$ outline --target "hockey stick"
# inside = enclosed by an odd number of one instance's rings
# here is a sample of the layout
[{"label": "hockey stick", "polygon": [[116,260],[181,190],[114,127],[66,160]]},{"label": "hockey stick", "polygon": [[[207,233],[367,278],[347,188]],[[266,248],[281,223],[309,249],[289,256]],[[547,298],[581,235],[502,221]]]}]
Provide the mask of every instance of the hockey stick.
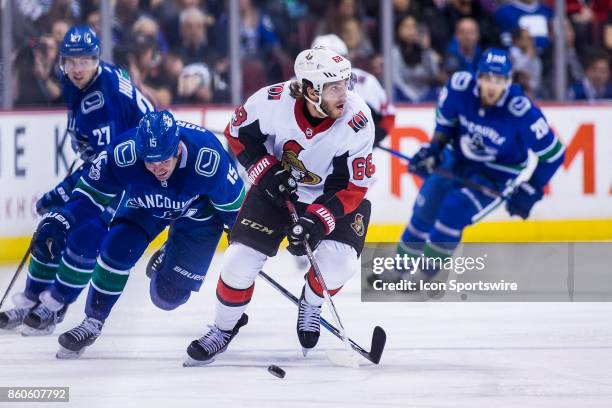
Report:
[{"label": "hockey stick", "polygon": [[[32,242],[30,241],[29,245],[16,270],[0,302],[0,310],[21,272],[22,269],[30,255]],[[73,161],[68,170],[67,176],[66,177],[71,175],[77,162],[78,162],[78,158]]]},{"label": "hockey stick", "polygon": [[[367,351],[351,339],[349,337],[348,341],[352,349],[371,362],[375,364],[379,364],[386,342],[386,332],[379,326],[375,326],[372,338],[370,352]],[[275,280],[263,271],[259,271],[259,275],[273,287],[277,290],[284,296],[296,305],[299,305],[299,299]],[[339,339],[343,340],[342,336],[339,330],[324,318],[320,317],[321,325]]]},{"label": "hockey stick", "polygon": [[[348,354],[343,353],[339,354],[333,353],[329,350],[327,353],[330,360],[338,365],[342,366],[358,368],[358,362],[354,359],[354,355],[343,325],[341,321],[317,263],[312,250],[306,239],[302,243],[306,250],[306,254],[309,260],[316,277],[320,284],[323,292],[324,298],[327,302],[338,329],[340,336],[346,347]],[[286,200],[286,205],[293,222],[296,223],[299,221],[299,217],[294,205],[290,200]]]},{"label": "hockey stick", "polygon": [[[495,197],[495,199],[483,209],[473,216],[471,221],[474,223],[482,219],[494,210],[505,201],[507,200],[520,184],[524,181],[520,175],[507,184],[503,191],[499,191],[480,184],[468,179],[455,176],[451,171],[438,167],[433,170],[433,173],[445,178],[458,182],[471,189],[477,191],[486,195]],[[409,162],[412,158],[396,150],[379,145],[378,148],[389,153],[394,156]]]},{"label": "hockey stick", "polygon": [[[467,187],[482,193],[488,195],[498,198],[506,199],[513,190],[513,188],[509,190],[507,188],[502,192],[490,188],[475,182],[471,180],[455,176],[452,172],[438,167],[433,170],[433,173],[448,179],[456,181],[466,186]],[[379,145],[378,148],[389,153],[394,156],[409,162],[412,158],[396,150]]]}]

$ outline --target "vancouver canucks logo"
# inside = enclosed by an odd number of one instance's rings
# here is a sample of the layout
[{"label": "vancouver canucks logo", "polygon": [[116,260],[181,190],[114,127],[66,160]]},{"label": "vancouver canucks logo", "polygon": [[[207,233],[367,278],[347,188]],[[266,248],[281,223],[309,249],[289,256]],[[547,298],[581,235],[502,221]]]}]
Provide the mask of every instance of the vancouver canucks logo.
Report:
[{"label": "vancouver canucks logo", "polygon": [[463,134],[460,139],[460,144],[461,150],[465,157],[472,160],[482,162],[494,161],[496,158],[497,150],[486,145],[481,134]]},{"label": "vancouver canucks logo", "polygon": [[365,231],[365,228],[363,220],[363,215],[359,213],[358,212],[355,216],[354,222],[351,225],[352,229],[355,231],[358,236],[363,236]]},{"label": "vancouver canucks logo", "polygon": [[309,171],[304,164],[299,158],[299,155],[304,149],[299,143],[293,140],[289,140],[283,145],[282,164],[285,169],[291,172],[292,176],[300,183],[312,185],[317,185],[322,181],[321,177]]}]

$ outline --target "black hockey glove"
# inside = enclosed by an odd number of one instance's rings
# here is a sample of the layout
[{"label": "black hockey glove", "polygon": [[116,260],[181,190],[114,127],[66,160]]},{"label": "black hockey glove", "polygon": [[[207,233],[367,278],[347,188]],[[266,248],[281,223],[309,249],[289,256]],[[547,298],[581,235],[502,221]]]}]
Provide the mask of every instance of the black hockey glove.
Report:
[{"label": "black hockey glove", "polygon": [[306,255],[306,250],[303,244],[305,239],[313,252],[317,247],[321,241],[335,229],[335,218],[327,208],[319,204],[312,204],[307,207],[306,212],[299,220],[290,227],[287,233],[289,244],[287,249],[292,254],[296,256]]},{"label": "black hockey glove", "polygon": [[294,202],[297,201],[297,183],[291,175],[278,161],[273,155],[266,155],[253,164],[249,169],[247,173],[248,177],[252,184],[256,185],[260,190],[264,192],[266,197],[278,207],[284,207],[287,198]]},{"label": "black hockey glove", "polygon": [[46,213],[38,226],[33,238],[31,251],[33,256],[39,261],[43,263],[59,263],[62,251],[64,250],[68,233],[73,223],[69,215],[60,210],[56,212],[54,211]]},{"label": "black hockey glove", "polygon": [[527,219],[533,206],[543,197],[543,189],[538,187],[533,186],[527,182],[522,182],[515,190],[508,199],[506,203],[506,209],[510,215],[517,215],[524,219]]}]

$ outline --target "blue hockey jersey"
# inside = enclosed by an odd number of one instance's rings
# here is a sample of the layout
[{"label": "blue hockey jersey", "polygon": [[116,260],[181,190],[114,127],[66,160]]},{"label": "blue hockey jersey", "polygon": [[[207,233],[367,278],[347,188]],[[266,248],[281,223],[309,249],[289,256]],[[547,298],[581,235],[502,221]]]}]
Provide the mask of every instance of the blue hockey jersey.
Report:
[{"label": "blue hockey jersey", "polygon": [[155,110],[153,105],[145,98],[131,81],[126,72],[106,63],[101,62],[96,73],[89,86],[82,90],[73,85],[66,75],[63,81],[63,93],[68,109],[68,130],[71,136],[73,148],[78,152],[85,161],[89,161],[104,149],[115,137],[128,130],[137,126],[141,118],[146,112]]},{"label": "blue hockey jersey", "polygon": [[462,71],[454,74],[440,94],[436,115],[436,131],[445,134],[450,140],[450,147],[460,160],[472,166],[480,167],[480,171],[491,178],[502,181],[515,177],[527,166],[529,149],[538,156],[539,162],[529,182],[541,188],[546,184],[563,161],[565,148],[553,133],[541,111],[524,94],[521,88],[516,85],[510,86],[495,106],[485,108],[481,105],[476,78],[469,72]]},{"label": "blue hockey jersey", "polygon": [[130,130],[121,135],[96,157],[88,171],[79,180],[65,209],[76,223],[102,211],[116,196],[124,194],[116,216],[138,209],[143,210],[154,217],[169,221],[182,217],[192,218],[201,221],[217,212],[227,226],[232,227],[245,194],[245,187],[237,172],[234,162],[214,134],[198,126],[187,122],[177,121],[179,128],[181,152],[177,166],[169,179],[165,181],[158,181],[153,174],[147,170],[143,161],[137,158],[135,147],[136,128]]},{"label": "blue hockey jersey", "polygon": [[506,47],[510,47],[512,43],[512,31],[520,27],[528,31],[535,42],[535,46],[540,53],[550,45],[549,34],[549,25],[552,20],[553,12],[550,8],[538,2],[529,5],[519,1],[513,1],[499,7],[495,13],[495,20],[501,33],[501,42]]}]

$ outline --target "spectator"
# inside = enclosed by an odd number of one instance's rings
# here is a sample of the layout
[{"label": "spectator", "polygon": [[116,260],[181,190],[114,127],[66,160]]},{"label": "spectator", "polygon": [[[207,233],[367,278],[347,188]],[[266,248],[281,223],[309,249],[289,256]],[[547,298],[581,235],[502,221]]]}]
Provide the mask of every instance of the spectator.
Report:
[{"label": "spectator", "polygon": [[513,31],[512,36],[513,45],[510,48],[509,53],[512,63],[514,71],[521,72],[524,77],[524,87],[526,92],[530,92],[535,95],[539,94],[541,85],[542,75],[542,63],[536,52],[533,39],[526,29],[518,28]]},{"label": "spectator", "polygon": [[137,20],[141,13],[139,9],[139,0],[116,0],[114,15],[115,19],[113,22],[113,31],[114,41],[119,44],[123,44],[130,40],[131,31],[134,23]]},{"label": "spectator", "polygon": [[209,43],[206,26],[208,20],[206,15],[198,8],[192,7],[182,11],[179,17],[179,29],[181,41],[180,46],[177,51],[182,60],[185,65],[202,62],[209,66],[213,66],[216,62],[217,58],[217,52]]},{"label": "spectator", "polygon": [[130,48],[127,54],[127,59],[130,77],[144,95],[159,109],[169,107],[172,101],[172,85],[162,70],[162,60],[157,48],[156,38],[140,33],[134,33],[129,43]]},{"label": "spectator", "polygon": [[455,36],[448,46],[444,60],[444,71],[448,76],[457,71],[463,71],[476,72],[478,62],[482,51],[479,44],[479,29],[478,24],[473,18],[468,17],[458,20],[455,30]]},{"label": "spectator", "polygon": [[340,30],[340,37],[346,44],[348,48],[348,59],[354,64],[359,66],[362,65],[373,55],[374,51],[373,47],[368,37],[364,32],[360,20],[356,18],[350,18],[342,22]]},{"label": "spectator", "polygon": [[393,75],[396,101],[421,102],[434,100],[436,96],[436,91],[435,87],[438,83],[439,69],[435,54],[430,48],[424,47],[422,38],[415,18],[411,15],[406,15],[400,20],[396,30],[397,42],[392,51],[392,57]]},{"label": "spectator", "polygon": [[431,34],[432,47],[441,55],[445,53],[449,44],[452,39],[458,21],[464,18],[470,17],[479,23],[479,36],[483,49],[498,45],[498,30],[493,22],[492,17],[476,0],[449,0],[441,10],[436,13],[432,13],[427,19]]},{"label": "spectator", "polygon": [[45,34],[29,42],[21,49],[17,56],[15,64],[15,69],[17,73],[17,81],[15,81],[16,91],[16,105],[61,105],[61,87],[60,83],[61,73],[58,67],[58,60],[59,54],[58,45],[52,35]]},{"label": "spectator", "polygon": [[591,102],[604,99],[612,99],[612,84],[610,80],[610,62],[606,53],[601,50],[594,50],[589,57],[586,65],[585,76],[582,80],[573,84],[568,93],[569,99],[574,100],[586,100]]},{"label": "spectator", "polygon": [[213,100],[212,73],[206,65],[196,63],[187,66],[183,69],[178,79],[177,90],[177,103],[209,103]]},{"label": "spectator", "polygon": [[574,83],[584,77],[584,71],[577,52],[575,44],[575,33],[572,25],[568,19],[566,18],[564,22],[565,34],[565,45],[568,76],[570,83]]},{"label": "spectator", "polygon": [[603,30],[603,42],[604,46],[607,51],[609,56],[612,57],[612,9],[609,14],[607,22],[604,27]]},{"label": "spectator", "polygon": [[539,0],[514,0],[500,7],[495,14],[495,18],[501,32],[501,41],[504,46],[509,48],[512,44],[512,33],[515,29],[520,28],[526,29],[534,40],[536,49],[538,54],[542,54],[549,46],[550,42],[549,35],[550,32],[549,27],[552,21],[553,13],[551,9],[546,6],[541,4]]},{"label": "spectator", "polygon": [[[290,75],[293,66],[291,61],[282,49],[276,30],[270,17],[252,0],[241,0],[240,5],[241,19],[240,32],[242,68],[244,73],[245,65],[257,66],[264,70],[266,78],[263,82],[280,82]],[[227,27],[229,22],[228,15],[224,14],[219,19],[215,35],[218,52],[222,55],[227,55],[228,49]],[[217,72],[223,75],[226,72],[216,68]]]},{"label": "spectator", "polygon": [[101,15],[99,10],[92,10],[92,11],[88,13],[85,17],[85,23],[90,27],[91,27],[98,37],[101,38],[102,33],[101,32]]},{"label": "spectator", "polygon": [[264,57],[267,53],[273,50],[280,50],[280,43],[273,24],[269,16],[254,4],[253,0],[241,0],[241,49],[243,58],[249,58],[253,57],[258,58]]},{"label": "spectator", "polygon": [[157,46],[160,53],[164,54],[168,52],[168,44],[164,36],[159,27],[159,25],[156,20],[149,16],[145,15],[141,15],[134,23],[132,29],[134,33],[141,33],[148,36],[156,39]]},{"label": "spectator", "polygon": [[211,36],[210,28],[214,26],[215,18],[208,13],[201,0],[179,0],[171,2],[164,1],[151,10],[153,15],[162,27],[169,44],[172,49],[177,48],[181,46],[180,25],[180,16],[185,10],[192,9],[198,9],[203,12],[205,19],[205,24],[206,36],[212,39]]},{"label": "spectator", "polygon": [[59,47],[62,43],[64,37],[68,29],[74,24],[70,21],[62,19],[58,19],[52,23],[51,32],[52,35]]}]

